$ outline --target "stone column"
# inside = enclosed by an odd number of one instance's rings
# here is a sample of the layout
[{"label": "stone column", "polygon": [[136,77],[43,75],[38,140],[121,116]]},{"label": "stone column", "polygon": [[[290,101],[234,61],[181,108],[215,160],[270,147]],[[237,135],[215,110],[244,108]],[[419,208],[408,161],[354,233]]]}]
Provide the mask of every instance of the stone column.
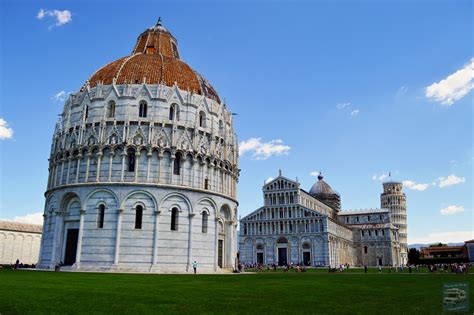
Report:
[{"label": "stone column", "polygon": [[80,152],[77,157],[76,175],[75,183],[78,183],[79,179],[80,168],[80,164],[82,156],[82,155]]},{"label": "stone column", "polygon": [[162,167],[162,163],[163,155],[161,151],[158,154],[158,183],[162,182],[161,181]]},{"label": "stone column", "polygon": [[192,245],[193,227],[193,218],[195,215],[194,213],[190,213],[189,215],[189,219],[188,238],[188,261],[186,271],[188,271],[192,264]]},{"label": "stone column", "polygon": [[97,159],[96,176],[96,182],[99,182],[100,180],[100,172],[101,168],[102,154],[103,156],[102,150],[100,150],[97,155]]},{"label": "stone column", "polygon": [[139,161],[140,156],[140,152],[141,151],[137,150],[135,156],[135,162],[134,177],[134,181],[137,182],[138,178]]},{"label": "stone column", "polygon": [[175,154],[172,154],[170,158],[170,183],[168,183],[173,185],[174,183],[173,184],[174,178],[174,163],[176,156],[175,158]]},{"label": "stone column", "polygon": [[71,163],[72,158],[70,155],[68,158],[68,162],[66,180],[66,185],[69,184],[70,173]]},{"label": "stone column", "polygon": [[128,153],[124,150],[122,153],[122,159],[121,176],[121,182],[125,181],[124,180],[125,165],[125,161],[127,154]]},{"label": "stone column", "polygon": [[65,160],[63,157],[61,160],[61,169],[60,174],[59,183],[60,187],[62,185],[62,181],[64,169]]},{"label": "stone column", "polygon": [[[66,212],[58,211],[56,213],[55,211],[56,217],[55,229],[53,239],[53,245],[51,257],[51,262],[52,266],[50,267],[53,267],[59,263],[61,259],[61,257],[57,257],[61,255],[62,238],[61,240],[62,236],[63,224],[64,222],[63,217],[65,213]],[[57,253],[59,250],[59,254]]]},{"label": "stone column", "polygon": [[154,213],[155,217],[154,226],[153,245],[153,251],[152,264],[154,267],[157,263],[157,256],[158,252],[157,248],[158,242],[158,231],[159,223],[158,221],[159,215],[161,211],[159,210],[155,210]]},{"label": "stone column", "polygon": [[115,154],[114,150],[112,149],[111,148],[109,155],[109,164],[108,177],[108,181],[111,182],[112,180],[112,170],[113,162],[113,158]]},{"label": "stone column", "polygon": [[114,261],[114,265],[118,265],[119,261],[120,242],[121,232],[121,226],[123,211],[125,210],[121,209],[118,209],[117,212],[117,217],[116,236],[115,244]]},{"label": "stone column", "polygon": [[146,182],[149,182],[150,180],[150,168],[152,156],[152,152],[150,149],[147,153],[147,163]]},{"label": "stone column", "polygon": [[215,242],[214,259],[214,271],[217,271],[218,255],[218,231],[219,219],[217,218],[215,218]]},{"label": "stone column", "polygon": [[86,171],[85,178],[85,182],[88,182],[89,178],[90,161],[91,155],[92,155],[90,151],[87,154]]},{"label": "stone column", "polygon": [[79,228],[78,237],[76,254],[76,258],[75,265],[76,269],[78,269],[80,268],[80,264],[82,248],[82,243],[84,224],[84,219],[86,211],[87,210],[81,209],[80,212],[80,217]]}]

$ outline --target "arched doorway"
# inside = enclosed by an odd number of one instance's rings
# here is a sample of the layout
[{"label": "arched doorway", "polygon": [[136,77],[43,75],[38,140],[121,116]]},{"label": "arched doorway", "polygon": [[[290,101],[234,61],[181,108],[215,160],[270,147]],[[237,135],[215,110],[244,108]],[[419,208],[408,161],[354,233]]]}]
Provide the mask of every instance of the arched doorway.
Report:
[{"label": "arched doorway", "polygon": [[280,266],[284,266],[288,264],[288,241],[286,238],[282,237],[280,237],[277,241],[277,245],[278,265]]},{"label": "arched doorway", "polygon": [[256,263],[260,264],[264,264],[265,263],[264,250],[264,245],[262,244],[257,244],[256,247]]},{"label": "arched doorway", "polygon": [[60,208],[63,210],[63,215],[60,219],[59,226],[55,227],[63,231],[58,234],[63,236],[56,244],[59,248],[59,261],[65,266],[72,266],[76,261],[79,233],[79,225],[81,205],[80,201],[76,194],[68,193],[64,198]]},{"label": "arched doorway", "polygon": [[302,244],[302,261],[303,265],[308,266],[312,265],[311,264],[311,244],[306,242]]}]

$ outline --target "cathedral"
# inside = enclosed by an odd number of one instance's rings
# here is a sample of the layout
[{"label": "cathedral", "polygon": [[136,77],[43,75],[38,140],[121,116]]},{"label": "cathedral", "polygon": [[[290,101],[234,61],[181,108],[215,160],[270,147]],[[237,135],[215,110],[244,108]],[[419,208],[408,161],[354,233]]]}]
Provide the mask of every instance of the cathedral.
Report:
[{"label": "cathedral", "polygon": [[38,268],[70,270],[150,272],[188,272],[195,260],[202,272],[221,272],[235,268],[237,253],[237,217],[238,143],[234,132],[232,114],[209,82],[181,59],[176,38],[158,20],[157,24],[147,29],[139,35],[131,54],[109,63],[96,71],[77,92],[71,94],[64,104],[64,109],[54,132],[49,161],[49,177],[47,185],[43,229]]},{"label": "cathedral", "polygon": [[384,182],[381,197],[381,207],[377,209],[350,211],[341,209],[340,195],[329,186],[320,173],[317,181],[308,192],[302,189],[299,182],[285,177],[280,172],[279,176],[263,186],[263,206],[240,219],[239,250],[241,264],[269,264],[284,265],[297,264],[309,266],[325,266],[336,267],[343,264],[354,266],[398,266],[407,264],[407,250],[406,197],[403,191],[402,183],[392,181]]}]

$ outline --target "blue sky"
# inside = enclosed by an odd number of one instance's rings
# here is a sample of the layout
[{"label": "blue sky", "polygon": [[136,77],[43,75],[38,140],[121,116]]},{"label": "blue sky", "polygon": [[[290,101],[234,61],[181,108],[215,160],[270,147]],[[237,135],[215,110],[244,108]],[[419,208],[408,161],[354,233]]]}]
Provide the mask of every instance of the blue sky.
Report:
[{"label": "blue sky", "polygon": [[471,90],[473,86],[473,10],[471,1],[330,1],[312,3],[304,1],[218,2],[80,1],[6,1],[0,3],[1,39],[0,48],[0,218],[28,221],[37,219],[42,211],[47,178],[47,165],[53,128],[63,104],[53,96],[61,92],[76,91],[95,70],[109,62],[129,54],[140,32],[155,23],[158,15],[179,41],[182,58],[211,82],[235,115],[235,127],[243,148],[240,164],[242,170],[239,185],[240,214],[245,215],[262,205],[261,187],[267,178],[277,176],[279,168],[289,178],[298,178],[307,191],[317,179],[311,173],[321,170],[327,182],[342,195],[343,209],[378,208],[384,175],[391,171],[393,180],[405,181],[408,204],[408,242],[462,241],[473,237],[473,102]]}]

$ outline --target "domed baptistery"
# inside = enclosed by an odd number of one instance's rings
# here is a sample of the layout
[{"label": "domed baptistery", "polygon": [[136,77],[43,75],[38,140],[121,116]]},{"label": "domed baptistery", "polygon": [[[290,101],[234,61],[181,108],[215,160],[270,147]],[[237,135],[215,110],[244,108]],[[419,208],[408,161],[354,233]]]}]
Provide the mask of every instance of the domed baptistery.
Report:
[{"label": "domed baptistery", "polygon": [[237,140],[233,130],[232,114],[207,80],[180,59],[177,40],[159,23],[140,34],[130,56],[113,61],[96,71],[78,92],[71,94],[65,104],[61,119],[54,132],[50,160],[39,268],[52,269],[59,265],[64,269],[79,270],[170,272],[185,272],[190,270],[193,262],[197,262],[199,271],[214,272],[234,268],[236,259],[237,185],[239,173]]}]

